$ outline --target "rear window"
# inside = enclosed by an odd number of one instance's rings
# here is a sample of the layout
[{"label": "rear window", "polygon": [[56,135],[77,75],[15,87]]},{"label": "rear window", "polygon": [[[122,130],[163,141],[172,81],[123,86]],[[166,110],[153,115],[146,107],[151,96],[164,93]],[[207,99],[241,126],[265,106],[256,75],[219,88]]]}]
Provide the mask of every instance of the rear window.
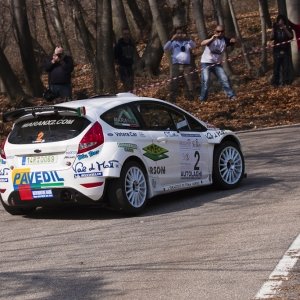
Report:
[{"label": "rear window", "polygon": [[13,129],[8,138],[8,141],[13,144],[24,144],[43,143],[56,142],[71,139],[75,137],[81,133],[90,123],[90,121],[84,118],[76,116],[39,116],[33,119],[29,119],[16,123]]}]

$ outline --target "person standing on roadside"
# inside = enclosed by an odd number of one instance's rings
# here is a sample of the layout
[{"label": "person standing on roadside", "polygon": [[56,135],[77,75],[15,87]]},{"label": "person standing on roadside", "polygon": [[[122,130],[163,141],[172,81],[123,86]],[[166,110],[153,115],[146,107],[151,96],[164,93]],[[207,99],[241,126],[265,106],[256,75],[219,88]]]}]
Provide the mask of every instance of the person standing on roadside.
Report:
[{"label": "person standing on roadside", "polygon": [[272,29],[271,36],[271,41],[273,41],[273,73],[272,84],[275,88],[281,84],[284,85],[288,85],[292,83],[293,77],[293,73],[291,61],[291,47],[290,42],[293,38],[293,32],[291,28],[288,24],[287,18],[283,15],[278,15]]},{"label": "person standing on roadside", "polygon": [[118,66],[118,71],[120,79],[123,85],[124,91],[133,91],[134,87],[134,72],[133,68],[134,60],[134,44],[131,38],[129,29],[125,28],[122,32],[122,37],[118,41],[114,49],[114,54],[116,62]]},{"label": "person standing on roadside", "polygon": [[54,51],[52,58],[46,60],[44,68],[47,73],[48,71],[48,80],[49,88],[53,94],[57,98],[65,98],[70,99],[72,98],[72,94],[71,75],[74,69],[74,65],[72,57],[64,53],[64,49],[60,46],[57,46]]},{"label": "person standing on roadside", "polygon": [[187,94],[188,100],[193,100],[193,96],[194,92],[193,87],[192,68],[191,61],[191,49],[195,48],[196,46],[195,42],[190,39],[184,31],[180,28],[176,28],[175,33],[172,37],[164,46],[164,51],[170,51],[171,53],[172,61],[170,79],[171,77],[170,90],[170,102],[176,102],[176,98],[178,93],[178,76],[184,76],[187,88]]},{"label": "person standing on roadside", "polygon": [[209,85],[210,79],[210,73],[214,73],[218,79],[222,86],[225,92],[230,100],[236,100],[236,95],[232,88],[227,75],[223,68],[222,63],[222,55],[228,46],[233,46],[236,41],[234,38],[228,38],[224,36],[224,27],[218,24],[215,29],[214,33],[210,38],[206,39],[201,42],[201,46],[204,46],[205,48],[200,60],[201,64],[201,90],[199,100],[203,103],[207,100],[208,96]]}]

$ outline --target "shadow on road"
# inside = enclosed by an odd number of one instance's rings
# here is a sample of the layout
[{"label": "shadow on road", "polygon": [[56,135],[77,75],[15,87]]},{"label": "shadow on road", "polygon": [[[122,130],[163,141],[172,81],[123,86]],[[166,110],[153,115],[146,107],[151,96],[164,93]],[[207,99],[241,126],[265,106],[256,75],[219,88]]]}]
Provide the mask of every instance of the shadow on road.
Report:
[{"label": "shadow on road", "polygon": [[[142,214],[138,216],[139,218],[170,213],[185,210],[202,206],[206,203],[218,200],[234,195],[239,194],[242,196],[246,193],[252,191],[266,188],[266,186],[280,182],[274,178],[261,176],[247,177],[238,188],[230,190],[216,190],[211,186],[198,188],[176,192],[155,197],[149,201],[148,205]],[[93,220],[100,220],[128,218],[128,216],[122,214],[104,207],[96,206],[63,206],[65,207],[46,208],[42,208],[27,216],[27,218],[36,219],[48,219]]]}]

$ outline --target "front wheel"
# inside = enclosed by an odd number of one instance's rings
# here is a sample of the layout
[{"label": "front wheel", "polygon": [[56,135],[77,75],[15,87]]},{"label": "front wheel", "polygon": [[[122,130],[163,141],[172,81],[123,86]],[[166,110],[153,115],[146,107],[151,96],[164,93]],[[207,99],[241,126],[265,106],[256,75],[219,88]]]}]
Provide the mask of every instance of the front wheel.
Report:
[{"label": "front wheel", "polygon": [[111,181],[108,187],[108,199],[110,204],[113,208],[129,214],[136,214],[141,212],[147,202],[148,190],[147,182],[145,172],[143,168],[140,163],[133,161],[125,163],[121,171],[120,177]]},{"label": "front wheel", "polygon": [[230,189],[235,187],[239,185],[244,176],[245,169],[244,158],[242,153],[240,149],[236,143],[227,141],[217,146],[214,152],[213,169],[213,184],[219,188],[226,189]]}]

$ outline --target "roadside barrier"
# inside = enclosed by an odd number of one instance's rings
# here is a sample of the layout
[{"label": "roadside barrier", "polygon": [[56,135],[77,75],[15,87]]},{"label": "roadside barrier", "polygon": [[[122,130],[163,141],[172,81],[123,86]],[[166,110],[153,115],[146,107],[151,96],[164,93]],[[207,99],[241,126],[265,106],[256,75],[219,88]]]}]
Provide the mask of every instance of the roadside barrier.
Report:
[{"label": "roadside barrier", "polygon": [[[200,68],[195,68],[195,69],[188,73],[184,75],[180,75],[176,77],[168,78],[168,79],[147,85],[142,85],[141,87],[137,88],[132,91],[134,94],[138,94],[139,91],[144,91],[145,89],[157,87],[162,86],[174,80],[177,80],[182,78],[186,75],[191,75],[202,71],[204,69]],[[300,38],[296,39],[292,39],[288,41],[279,43],[272,45],[268,45],[264,47],[255,48],[255,49],[246,53],[242,53],[238,55],[231,58],[228,58],[227,61],[230,62],[241,58],[247,55],[258,54],[263,52],[263,50],[270,50],[278,46],[290,43],[294,41],[296,41],[300,40]],[[209,68],[219,64],[220,63],[216,63],[206,67],[207,68]],[[221,64],[225,62],[227,60],[222,60]]]}]

